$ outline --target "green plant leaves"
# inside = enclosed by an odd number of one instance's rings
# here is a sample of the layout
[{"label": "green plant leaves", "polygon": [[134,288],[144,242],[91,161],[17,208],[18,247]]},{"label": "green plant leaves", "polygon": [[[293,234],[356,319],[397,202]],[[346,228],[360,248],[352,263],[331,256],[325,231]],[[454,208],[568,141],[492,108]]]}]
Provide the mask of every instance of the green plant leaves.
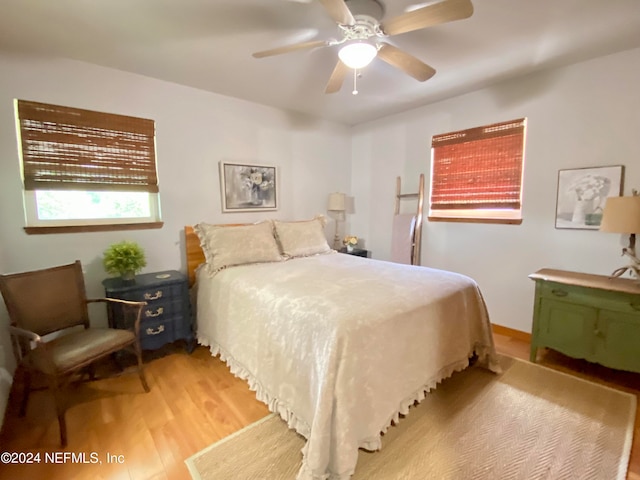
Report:
[{"label": "green plant leaves", "polygon": [[107,273],[112,274],[117,274],[121,275],[126,272],[139,272],[142,268],[146,266],[146,260],[144,250],[136,242],[130,241],[123,241],[111,245],[104,251],[103,264]]}]

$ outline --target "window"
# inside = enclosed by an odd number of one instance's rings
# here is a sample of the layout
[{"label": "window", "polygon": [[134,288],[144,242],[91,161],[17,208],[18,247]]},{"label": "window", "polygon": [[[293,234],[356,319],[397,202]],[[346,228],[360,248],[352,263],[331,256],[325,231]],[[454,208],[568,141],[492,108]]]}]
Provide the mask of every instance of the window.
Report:
[{"label": "window", "polygon": [[20,100],[16,100],[19,141],[24,188],[24,200],[28,233],[45,233],[51,231],[79,231],[142,228],[160,228],[160,218],[155,151],[155,122],[151,120]]},{"label": "window", "polygon": [[439,135],[432,137],[431,182],[429,220],[496,222],[501,223],[521,223],[522,185],[526,118]]}]

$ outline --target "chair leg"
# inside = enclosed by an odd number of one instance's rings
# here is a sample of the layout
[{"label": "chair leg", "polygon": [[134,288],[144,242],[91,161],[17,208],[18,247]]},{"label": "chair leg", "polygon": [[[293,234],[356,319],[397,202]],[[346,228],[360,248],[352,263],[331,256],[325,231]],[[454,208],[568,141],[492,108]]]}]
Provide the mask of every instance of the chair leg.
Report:
[{"label": "chair leg", "polygon": [[136,357],[137,355],[138,372],[141,382],[146,393],[150,391],[145,375],[143,367],[142,359],[141,350],[139,342],[136,342],[135,347]]},{"label": "chair leg", "polygon": [[49,377],[49,385],[54,397],[59,425],[61,447],[63,448],[67,446],[67,432],[65,415],[66,406],[60,392],[60,383],[57,377]]},{"label": "chair leg", "polygon": [[19,416],[25,416],[27,407],[29,396],[31,388],[31,372],[26,368],[24,368],[23,373],[23,394],[20,406]]}]

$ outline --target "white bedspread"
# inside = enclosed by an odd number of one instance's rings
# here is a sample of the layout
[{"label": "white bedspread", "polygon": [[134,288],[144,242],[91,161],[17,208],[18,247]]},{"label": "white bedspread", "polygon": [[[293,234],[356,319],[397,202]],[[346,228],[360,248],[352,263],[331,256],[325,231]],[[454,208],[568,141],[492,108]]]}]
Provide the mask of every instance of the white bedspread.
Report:
[{"label": "white bedspread", "polygon": [[227,269],[211,277],[201,268],[198,277],[198,341],[227,362],[234,374],[247,380],[257,396],[307,439],[302,467],[297,479],[349,479],[356,467],[358,447],[373,451],[382,447],[381,435],[400,414],[407,414],[410,406],[440,381],[468,365],[468,359],[475,351],[486,365],[495,370],[495,352],[485,305],[474,281],[462,275],[428,268],[396,264],[340,254],[328,254],[276,263],[240,266]]}]

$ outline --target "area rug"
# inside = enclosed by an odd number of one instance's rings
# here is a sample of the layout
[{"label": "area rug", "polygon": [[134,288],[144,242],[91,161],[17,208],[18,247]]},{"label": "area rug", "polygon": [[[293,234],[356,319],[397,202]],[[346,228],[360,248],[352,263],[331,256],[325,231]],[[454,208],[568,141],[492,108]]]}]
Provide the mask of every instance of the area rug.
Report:
[{"label": "area rug", "polygon": [[[609,480],[626,478],[632,440],[636,406],[635,396],[524,361],[502,356],[503,373],[497,375],[478,367],[472,367],[444,381],[383,436],[382,449],[377,452],[360,451],[354,480],[459,480],[552,479]],[[185,460],[193,478],[200,480],[294,480],[301,463],[304,439],[293,431],[276,415],[268,416]]]}]

